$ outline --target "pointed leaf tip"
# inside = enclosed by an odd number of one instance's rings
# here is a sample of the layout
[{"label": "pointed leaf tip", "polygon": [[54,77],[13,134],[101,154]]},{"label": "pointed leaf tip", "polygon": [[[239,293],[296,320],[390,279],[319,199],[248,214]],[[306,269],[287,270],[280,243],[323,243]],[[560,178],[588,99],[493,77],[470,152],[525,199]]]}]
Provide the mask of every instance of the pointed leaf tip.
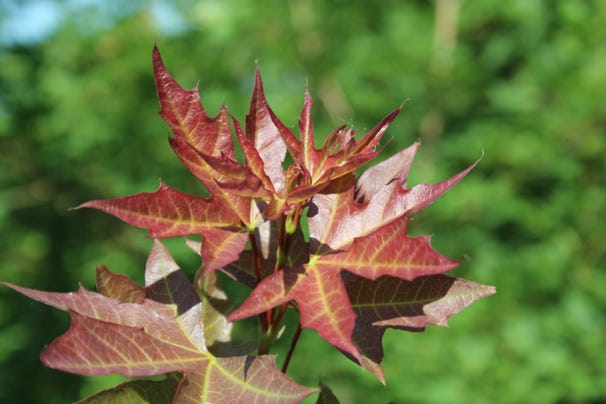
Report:
[{"label": "pointed leaf tip", "polygon": [[157,190],[150,193],[146,192],[114,199],[88,201],[76,207],[76,209],[87,208],[92,208],[100,210],[134,226],[149,230],[148,237],[158,238],[178,236],[193,234],[200,234],[211,227],[225,228],[238,226],[241,222],[234,212],[224,208],[224,203],[216,198],[204,198],[186,194],[161,183]]}]

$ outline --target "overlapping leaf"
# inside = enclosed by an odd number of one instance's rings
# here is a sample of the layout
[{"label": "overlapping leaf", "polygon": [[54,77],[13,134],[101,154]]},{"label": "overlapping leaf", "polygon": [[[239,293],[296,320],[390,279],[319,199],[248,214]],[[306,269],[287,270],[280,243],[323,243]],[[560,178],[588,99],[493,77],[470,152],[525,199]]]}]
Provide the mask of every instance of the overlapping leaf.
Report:
[{"label": "overlapping leaf", "polygon": [[215,402],[241,402],[294,403],[316,390],[297,385],[281,373],[275,366],[273,357],[265,356],[252,357],[248,356],[216,357],[209,353],[204,334],[202,304],[191,284],[177,266],[160,242],[156,241],[147,263],[144,289],[121,277],[113,274],[101,267],[98,272],[101,293],[90,292],[82,288],[72,293],[56,293],[33,290],[12,285],[7,285],[31,298],[69,312],[72,320],[69,330],[54,341],[40,356],[47,366],[69,372],[87,375],[118,373],[129,377],[157,375],[178,372],[183,374],[174,401],[186,403]]},{"label": "overlapping leaf", "polygon": [[[227,110],[223,107],[215,118],[209,117],[201,104],[197,89],[185,90],[173,80],[166,70],[157,48],[153,48],[153,63],[157,90],[161,108],[160,115],[170,126],[175,136],[169,141],[178,157],[212,195],[207,199],[179,192],[163,184],[155,193],[144,193],[115,199],[88,201],[77,208],[95,208],[113,215],[130,224],[148,229],[148,237],[169,237],[181,235],[199,234],[208,239],[202,254],[209,272],[237,258],[240,252],[244,249],[247,229],[254,228],[261,218],[257,208],[250,203],[253,198],[265,198],[270,193],[263,188],[261,181],[249,167],[237,164]],[[227,244],[231,248],[224,253],[216,254]],[[235,189],[249,197],[239,195]]]},{"label": "overlapping leaf", "polygon": [[304,327],[313,328],[325,339],[341,350],[361,361],[360,352],[352,340],[356,317],[339,274],[344,268],[366,278],[373,279],[388,275],[409,281],[420,276],[443,273],[454,268],[457,262],[444,257],[431,248],[428,237],[410,238],[405,234],[409,214],[428,205],[455,185],[471,170],[472,166],[452,178],[433,185],[420,184],[410,189],[406,189],[406,181],[417,144],[397,154],[399,161],[389,159],[372,168],[369,174],[358,180],[356,189],[350,188],[343,192],[331,194],[318,194],[313,197],[308,216],[311,250],[309,262],[303,268],[289,268],[269,276],[260,283],[245,303],[230,315],[230,319],[235,320],[259,313],[290,300],[296,301],[301,315],[301,322]]},{"label": "overlapping leaf", "polygon": [[149,229],[148,237],[161,238],[194,234],[198,234],[218,228],[239,225],[239,219],[234,212],[226,208],[221,202],[217,202],[210,198],[203,198],[183,193],[172,188],[162,183],[158,190],[152,193],[143,193],[110,200],[100,200],[90,201],[80,205],[79,207],[96,208],[136,226]]},{"label": "overlapping leaf", "polygon": [[[355,131],[344,126],[339,127],[327,137],[323,146],[319,149],[315,148],[311,115],[312,99],[310,94],[306,91],[304,104],[299,123],[300,140],[295,137],[291,131],[282,126],[281,133],[294,160],[299,162],[308,176],[308,181],[318,189],[329,182],[352,172],[374,158],[378,153],[377,146],[388,127],[403,107],[401,106],[388,115],[377,125],[357,141],[354,139]],[[272,115],[273,119],[278,120]]]},{"label": "overlapping leaf", "polygon": [[178,387],[179,379],[178,375],[171,375],[162,380],[139,380],[129,381],[109,389],[101,391],[82,400],[76,402],[75,404],[99,404],[118,403],[141,404],[165,404],[172,401]]},{"label": "overlapping leaf", "polygon": [[480,285],[469,281],[443,275],[423,276],[407,281],[389,276],[383,276],[375,280],[363,278],[344,270],[341,275],[356,317],[352,339],[361,352],[360,364],[384,382],[383,373],[380,363],[383,357],[381,339],[386,329],[391,327],[411,331],[421,331],[428,325],[446,326],[449,317],[459,312],[477,300],[495,293],[495,287]]}]

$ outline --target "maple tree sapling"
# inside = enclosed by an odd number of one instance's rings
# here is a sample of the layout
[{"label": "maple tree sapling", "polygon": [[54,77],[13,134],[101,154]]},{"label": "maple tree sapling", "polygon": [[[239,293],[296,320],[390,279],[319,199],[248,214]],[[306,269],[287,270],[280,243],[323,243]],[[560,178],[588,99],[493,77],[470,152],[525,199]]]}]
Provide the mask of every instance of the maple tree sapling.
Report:
[{"label": "maple tree sapling", "polygon": [[[114,199],[89,201],[77,207],[98,209],[137,227],[146,228],[154,243],[145,268],[144,287],[100,265],[97,269],[97,292],[82,288],[72,293],[45,292],[4,283],[30,298],[69,312],[72,326],[40,354],[45,366],[83,375],[120,374],[129,377],[168,375],[161,381],[138,380],[128,382],[84,400],[149,400],[150,394],[181,403],[223,402],[294,403],[320,390],[297,384],[285,374],[303,327],[312,330],[384,383],[382,337],[386,329],[422,330],[428,325],[446,325],[448,318],[480,298],[496,293],[494,288],[443,274],[460,264],[432,249],[429,236],[411,237],[406,234],[410,215],[435,201],[468,174],[475,164],[443,182],[407,187],[407,180],[418,142],[356,176],[356,171],[379,154],[379,142],[402,107],[397,108],[361,137],[345,125],[330,133],[320,148],[315,147],[311,117],[312,97],[306,90],[297,136],[275,116],[265,99],[260,72],[256,71],[250,109],[243,126],[222,106],[216,117],[208,117],[200,100],[198,89],[185,90],[168,74],[157,48],[153,49],[153,67],[161,115],[174,132],[168,142],[184,165],[209,192],[209,198],[186,194],[161,183],[158,190]],[[188,245],[201,257],[201,265],[191,283],[158,239],[178,236],[201,236],[201,241],[186,240]],[[268,355],[288,309],[297,311],[300,319],[291,346],[278,370],[274,356]],[[232,344],[232,323],[253,316],[258,317],[260,333],[254,350]],[[250,295],[235,309],[218,282],[217,270],[250,288]],[[293,163],[285,167],[287,152]],[[321,394],[331,394],[323,385]]]}]

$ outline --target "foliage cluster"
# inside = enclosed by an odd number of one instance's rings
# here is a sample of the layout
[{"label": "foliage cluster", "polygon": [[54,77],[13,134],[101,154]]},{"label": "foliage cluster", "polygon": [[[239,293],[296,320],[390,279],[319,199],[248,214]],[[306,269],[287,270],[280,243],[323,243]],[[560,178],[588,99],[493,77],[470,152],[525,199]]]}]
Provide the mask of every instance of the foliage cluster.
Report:
[{"label": "foliage cluster", "polygon": [[[347,122],[364,132],[386,111],[410,97],[402,117],[393,123],[384,153],[387,157],[418,138],[423,142],[408,182],[434,182],[468,166],[480,150],[486,151],[481,164],[448,197],[418,213],[409,226],[411,234],[435,233],[431,243],[446,256],[468,255],[471,260],[458,267],[456,275],[495,285],[504,292],[455,317],[449,330],[434,328],[421,335],[386,332],[382,344],[392,354],[383,361],[388,390],[347,361],[336,361],[331,349],[310,332],[299,344],[301,368],[338,366],[338,373],[321,375],[343,401],[354,402],[369,392],[380,402],[529,402],[586,402],[606,396],[606,354],[602,348],[606,306],[605,281],[606,198],[604,192],[606,142],[602,89],[606,87],[605,27],[606,5],[601,1],[503,2],[343,2],[339,1],[247,2],[233,0],[224,2],[206,1],[178,9],[181,31],[161,31],[156,14],[141,2],[122,2],[108,1],[66,13],[59,29],[39,43],[13,43],[4,36],[0,60],[0,231],[0,279],[41,289],[70,291],[77,282],[93,289],[95,281],[92,269],[101,261],[143,283],[141,268],[150,247],[139,231],[92,212],[68,213],[68,208],[101,195],[120,195],[157,188],[158,178],[185,192],[199,194],[157,132],[161,124],[149,69],[149,44],[156,38],[170,61],[172,73],[188,88],[200,80],[206,106],[227,104],[234,116],[244,116],[251,89],[250,73],[257,58],[263,71],[268,99],[279,117],[294,117],[300,110],[301,84],[307,79],[315,100],[314,119],[318,135]],[[67,317],[15,297],[2,288],[0,298],[0,401],[19,396],[23,402],[66,402],[118,382],[115,378],[79,378],[39,367],[38,352],[67,327]],[[195,268],[197,259],[180,242],[164,241],[183,268]],[[290,375],[308,386],[318,381],[293,364]],[[461,5],[445,14],[439,4]],[[249,291],[236,289],[227,292],[245,294]]]},{"label": "foliage cluster", "polygon": [[[238,163],[228,111],[223,106],[215,118],[207,115],[197,90],[184,90],[167,72],[157,47],[153,52],[154,75],[162,116],[175,134],[168,142],[184,165],[211,195],[207,198],[183,193],[163,183],[154,192],[83,203],[78,208],[96,208],[146,230],[155,241],[145,269],[145,288],[101,265],[96,268],[97,293],[83,289],[70,293],[47,292],[4,284],[31,298],[70,313],[71,327],[41,354],[42,361],[49,367],[84,375],[120,374],[127,377],[168,375],[164,380],[148,382],[150,391],[175,403],[296,403],[316,391],[294,383],[285,374],[303,328],[314,329],[325,340],[384,382],[382,336],[387,328],[421,332],[428,325],[446,325],[448,318],[478,299],[493,294],[495,289],[441,274],[455,268],[459,263],[435,252],[428,236],[411,238],[405,234],[411,214],[426,207],[460,181],[476,164],[451,178],[433,185],[421,184],[407,189],[407,180],[418,143],[369,168],[356,178],[355,171],[377,157],[379,142],[401,108],[396,109],[357,141],[353,130],[344,125],[331,132],[320,149],[316,148],[311,117],[312,97],[307,91],[299,123],[299,139],[276,117],[266,101],[260,73],[256,73],[251,103],[244,127],[233,117],[233,128],[244,162]],[[192,284],[157,238],[199,235],[202,242],[188,241],[202,259]],[[268,353],[283,331],[282,320],[288,309],[295,309],[300,317],[280,373]],[[257,315],[259,326],[256,354],[232,343],[233,322]],[[133,381],[91,396],[83,402],[128,401],[157,402],[150,392],[140,398],[132,392],[145,381]],[[231,303],[217,279],[217,269],[253,290],[242,305],[228,313]],[[318,401],[335,396],[325,387]],[[291,162],[288,168],[283,167],[287,152]]]}]

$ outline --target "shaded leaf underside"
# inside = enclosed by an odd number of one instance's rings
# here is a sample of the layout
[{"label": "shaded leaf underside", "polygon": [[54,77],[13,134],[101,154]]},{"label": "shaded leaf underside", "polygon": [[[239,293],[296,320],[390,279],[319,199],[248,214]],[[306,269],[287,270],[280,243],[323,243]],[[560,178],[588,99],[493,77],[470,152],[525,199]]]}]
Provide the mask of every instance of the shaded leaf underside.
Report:
[{"label": "shaded leaf underside", "polygon": [[478,300],[496,293],[496,289],[491,286],[486,286],[465,280],[443,275],[424,276],[408,281],[388,276],[384,276],[374,280],[363,278],[344,270],[341,274],[356,318],[352,339],[361,352],[361,364],[383,381],[383,372],[380,365],[383,355],[381,340],[386,328],[395,328],[410,331],[421,331],[428,325],[446,326],[449,318]]}]

